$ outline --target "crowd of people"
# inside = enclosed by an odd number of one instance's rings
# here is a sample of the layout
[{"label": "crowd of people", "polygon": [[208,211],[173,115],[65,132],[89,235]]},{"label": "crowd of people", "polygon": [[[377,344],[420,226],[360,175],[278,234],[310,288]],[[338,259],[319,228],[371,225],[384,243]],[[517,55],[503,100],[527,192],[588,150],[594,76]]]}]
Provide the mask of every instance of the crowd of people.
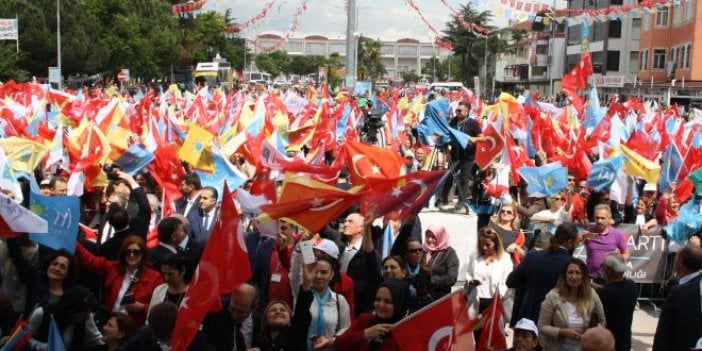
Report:
[{"label": "crowd of people", "polygon": [[[514,331],[514,350],[632,350],[632,319],[640,289],[625,274],[630,256],[628,240],[615,226],[621,223],[637,224],[642,232],[676,221],[682,203],[673,186],[662,191],[638,178],[628,177],[629,192],[621,204],[608,189],[596,191],[584,184],[588,180],[569,172],[565,188],[551,195],[527,193],[525,181],[513,183],[497,196],[485,190],[502,166],[498,161],[481,170],[475,162],[479,144],[487,140],[479,100],[466,92],[438,92],[425,96],[409,89],[344,100],[347,105],[331,98],[330,113],[348,106],[355,111],[358,123],[344,137],[364,138],[364,118],[376,113],[372,100],[413,102],[418,107],[431,100],[448,98],[452,105],[446,121],[451,128],[469,135],[467,148],[455,143],[431,146],[423,144],[415,131],[423,113],[408,105],[399,130],[397,116],[383,110],[377,139],[367,142],[397,151],[403,158],[402,174],[432,170],[446,170],[449,178],[438,188],[426,207],[462,214],[477,212],[477,228],[449,228],[440,223],[422,223],[418,213],[402,217],[392,212],[378,218],[354,205],[315,234],[289,220],[277,220],[277,236],[262,235],[255,218],[241,216],[252,279],[222,298],[222,309],[207,314],[190,345],[190,350],[399,350],[398,340],[391,332],[396,323],[452,293],[458,281],[465,279],[464,293],[469,307],[484,317],[497,295],[501,296],[507,321]],[[48,350],[55,326],[67,350],[169,350],[178,313],[209,238],[221,215],[222,190],[204,184],[191,165],[184,164],[185,174],[179,178],[181,198],[161,204],[164,190],[155,175],[143,170],[132,175],[115,166],[110,170],[112,178],[103,188],[86,187],[81,200],[82,224],[95,230],[95,238],[80,233],[74,248],[55,250],[31,241],[26,233],[0,241],[0,336],[11,337],[16,320],[26,320],[33,333],[23,348],[30,350]],[[671,251],[672,276],[680,281],[668,291],[653,345],[654,350],[690,350],[702,335],[702,311],[699,305],[702,250],[696,234]],[[42,163],[35,175],[43,196],[68,196],[69,171]],[[227,155],[233,165],[249,178],[240,188],[252,192],[261,176],[282,183],[247,155],[238,152]],[[259,86],[243,90],[242,99],[251,103],[270,95],[294,94],[311,101],[323,98],[314,88],[295,87],[284,92]],[[462,258],[467,264],[465,277],[459,277],[460,260],[450,238],[477,233],[477,245],[472,256]],[[348,166],[340,169],[337,188],[351,188]],[[303,243],[311,242],[315,263],[305,263]],[[535,164],[546,164],[552,156],[538,149]],[[311,150],[290,148],[287,156],[303,158]],[[585,246],[586,261],[572,256],[579,243]],[[478,327],[474,331],[475,344],[485,335]],[[22,182],[26,206],[30,183]],[[475,210],[481,202],[489,204],[489,210]],[[326,152],[327,163],[334,162],[334,152]],[[165,207],[175,211],[163,217]],[[2,189],[8,197],[14,190]]]}]

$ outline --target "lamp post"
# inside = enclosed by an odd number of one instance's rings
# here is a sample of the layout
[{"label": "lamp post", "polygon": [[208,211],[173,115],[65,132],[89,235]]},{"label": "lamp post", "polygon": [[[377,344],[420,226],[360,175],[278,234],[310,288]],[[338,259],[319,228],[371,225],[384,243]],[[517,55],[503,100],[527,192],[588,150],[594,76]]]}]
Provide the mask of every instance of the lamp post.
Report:
[{"label": "lamp post", "polygon": [[57,65],[60,75],[59,73],[58,89],[61,90],[62,88],[62,72],[61,49],[61,29],[60,25],[61,21],[60,16],[60,0],[57,0],[56,4],[57,4],[56,12],[57,22]]},{"label": "lamp post", "polygon": [[356,52],[356,44],[354,34],[356,30],[356,0],[348,0],[347,22],[346,37],[346,83],[347,89],[351,92],[353,92],[355,84],[355,78],[356,74],[355,70]]},{"label": "lamp post", "polygon": [[487,74],[488,54],[488,36],[486,33],[485,38],[484,59],[484,75],[482,81],[482,93],[486,95],[486,80]]}]

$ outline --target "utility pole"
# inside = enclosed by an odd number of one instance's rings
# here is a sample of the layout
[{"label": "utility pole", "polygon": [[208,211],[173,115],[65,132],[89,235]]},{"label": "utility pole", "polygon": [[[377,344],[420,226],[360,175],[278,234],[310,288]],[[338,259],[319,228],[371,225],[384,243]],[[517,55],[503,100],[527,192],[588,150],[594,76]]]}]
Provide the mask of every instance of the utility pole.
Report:
[{"label": "utility pole", "polygon": [[356,68],[355,64],[356,58],[356,45],[355,41],[356,39],[354,35],[356,31],[356,0],[348,0],[347,19],[346,42],[346,86],[349,91],[353,93],[355,86]]},{"label": "utility pole", "polygon": [[61,49],[61,29],[60,25],[61,21],[60,16],[60,0],[57,0],[57,7],[56,11],[57,23],[57,65],[60,75],[58,85],[58,89],[61,90],[62,88],[62,72]]}]

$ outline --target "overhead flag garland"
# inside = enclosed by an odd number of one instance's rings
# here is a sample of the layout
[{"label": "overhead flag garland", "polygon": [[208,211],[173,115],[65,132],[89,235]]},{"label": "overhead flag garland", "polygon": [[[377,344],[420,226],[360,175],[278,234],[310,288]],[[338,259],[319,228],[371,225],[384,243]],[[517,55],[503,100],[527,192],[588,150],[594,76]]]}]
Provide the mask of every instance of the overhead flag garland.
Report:
[{"label": "overhead flag garland", "polygon": [[205,4],[206,4],[207,0],[200,0],[196,1],[190,0],[189,2],[173,5],[172,8],[172,13],[181,17],[196,16]]}]

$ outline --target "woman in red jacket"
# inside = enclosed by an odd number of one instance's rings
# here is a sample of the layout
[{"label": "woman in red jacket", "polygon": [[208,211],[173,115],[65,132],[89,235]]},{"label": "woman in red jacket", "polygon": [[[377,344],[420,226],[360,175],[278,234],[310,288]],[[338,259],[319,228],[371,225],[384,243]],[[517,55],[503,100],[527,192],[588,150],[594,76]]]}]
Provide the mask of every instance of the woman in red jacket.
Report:
[{"label": "woman in red jacket", "polygon": [[118,254],[118,261],[109,261],[102,257],[96,257],[81,245],[77,245],[76,255],[84,268],[88,271],[99,276],[103,282],[105,290],[104,305],[110,311],[126,313],[130,315],[140,327],[144,323],[152,293],[157,286],[163,283],[163,279],[159,273],[149,267],[148,252],[144,240],[137,236],[130,236],[123,241]]},{"label": "woman in red jacket", "polygon": [[392,326],[407,315],[409,297],[406,283],[397,279],[386,279],[378,288],[375,293],[374,308],[374,313],[364,313],[358,316],[346,332],[336,338],[333,346],[336,351],[400,351],[399,346],[391,333]]}]

